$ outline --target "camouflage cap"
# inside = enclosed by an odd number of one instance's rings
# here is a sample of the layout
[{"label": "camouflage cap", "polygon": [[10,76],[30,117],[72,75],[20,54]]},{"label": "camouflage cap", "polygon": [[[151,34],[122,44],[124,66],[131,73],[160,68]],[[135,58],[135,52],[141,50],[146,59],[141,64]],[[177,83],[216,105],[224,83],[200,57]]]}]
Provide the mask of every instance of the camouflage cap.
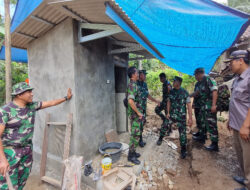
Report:
[{"label": "camouflage cap", "polygon": [[145,70],[139,70],[139,74],[143,73],[145,76],[147,73],[147,71]]},{"label": "camouflage cap", "polygon": [[11,95],[13,96],[18,95],[24,92],[29,90],[33,90],[34,89],[25,82],[23,82],[15,84],[12,88],[12,93]]},{"label": "camouflage cap", "polygon": [[199,73],[204,73],[205,72],[204,68],[200,67],[200,68],[195,69],[194,74],[195,75]]},{"label": "camouflage cap", "polygon": [[183,80],[181,77],[175,76],[174,79],[174,81],[179,81],[181,84]]}]

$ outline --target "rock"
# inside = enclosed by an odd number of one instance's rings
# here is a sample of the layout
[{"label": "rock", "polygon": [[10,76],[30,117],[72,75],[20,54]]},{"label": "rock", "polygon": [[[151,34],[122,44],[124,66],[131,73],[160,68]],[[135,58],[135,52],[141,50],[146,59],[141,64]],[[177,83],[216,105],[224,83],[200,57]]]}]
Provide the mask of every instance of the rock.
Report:
[{"label": "rock", "polygon": [[172,190],[174,188],[173,184],[172,184],[168,186],[170,190]]},{"label": "rock", "polygon": [[145,180],[148,179],[148,175],[146,171],[144,169],[141,174],[142,174],[142,175]]},{"label": "rock", "polygon": [[152,172],[155,173],[156,173],[157,170],[155,166],[152,167]]},{"label": "rock", "polygon": [[173,182],[169,179],[168,183],[169,185],[173,185],[175,183]]},{"label": "rock", "polygon": [[167,168],[167,173],[173,176],[173,177],[177,175],[177,171],[171,168],[169,168],[168,170]]},{"label": "rock", "polygon": [[148,171],[148,175],[149,181],[152,181],[153,180],[152,173],[151,171]]},{"label": "rock", "polygon": [[163,175],[163,181],[164,187],[168,187],[169,183],[168,185],[169,179],[168,175],[164,174]]},{"label": "rock", "polygon": [[158,173],[161,177],[164,173],[166,171],[162,168],[158,168]]}]

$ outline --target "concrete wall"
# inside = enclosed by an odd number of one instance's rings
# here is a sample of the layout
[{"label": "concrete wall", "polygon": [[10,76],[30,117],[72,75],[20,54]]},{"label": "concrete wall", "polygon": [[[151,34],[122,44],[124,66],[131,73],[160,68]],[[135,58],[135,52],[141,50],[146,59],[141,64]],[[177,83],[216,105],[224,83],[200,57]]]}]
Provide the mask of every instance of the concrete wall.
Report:
[{"label": "concrete wall", "polygon": [[[71,87],[75,95],[75,75],[74,62],[73,39],[73,33],[72,20],[68,19],[43,36],[31,43],[28,48],[29,68],[29,72],[30,84],[35,88],[34,93],[34,100],[43,101],[61,98],[67,95],[67,88]],[[71,101],[54,107],[41,110],[37,113],[36,118],[34,136],[33,140],[35,161],[40,162],[40,157],[42,145],[45,122],[45,115],[50,112],[51,116],[51,121],[66,121],[68,113],[74,113],[74,121],[76,117],[75,97],[74,95]],[[48,157],[56,161],[58,167],[63,154],[63,146],[65,127],[58,127],[52,126],[49,130],[49,144]],[[73,129],[72,139],[75,139],[75,129]],[[72,147],[71,151],[74,152],[74,146],[70,146]],[[55,163],[52,164],[48,163],[48,165],[54,165]]]},{"label": "concrete wall", "polygon": [[[67,19],[43,36],[32,42],[28,47],[29,67],[29,76],[31,85],[35,88],[34,92],[35,100],[41,100],[43,101],[65,97],[68,87],[72,88],[73,94],[72,100],[52,108],[41,110],[36,114],[35,131],[33,140],[34,146],[34,161],[39,163],[41,154],[45,121],[45,115],[51,112],[51,121],[67,121],[67,113],[73,113],[73,125],[71,141],[70,155],[76,154],[84,156],[84,162],[94,158],[93,157],[98,151],[99,146],[105,142],[105,132],[111,129],[116,129],[116,109],[121,110],[116,107],[115,76],[114,64],[111,56],[108,55],[108,39],[102,39],[90,42],[83,45],[79,44],[77,37],[78,36],[77,23],[71,19]],[[61,164],[63,152],[63,146],[65,131],[63,126],[59,127],[51,126],[49,130],[49,147],[48,154],[47,171],[56,171],[57,175],[61,170]],[[124,85],[119,85],[119,92],[124,93]],[[122,79],[118,77],[118,82],[123,83],[126,79]],[[122,120],[119,115],[119,120],[126,122],[126,120]],[[123,73],[123,78],[127,75]]]},{"label": "concrete wall", "polygon": [[74,47],[75,69],[76,93],[75,95],[76,99],[76,123],[75,128],[78,132],[75,139],[75,145],[79,153],[83,155],[85,160],[89,160],[97,152],[100,145],[105,142],[105,132],[111,129],[116,129],[115,118],[115,88],[114,65],[111,57],[107,55],[108,49],[108,41],[105,39],[101,39],[89,42],[82,45],[78,43],[77,34],[77,21],[74,24]]}]

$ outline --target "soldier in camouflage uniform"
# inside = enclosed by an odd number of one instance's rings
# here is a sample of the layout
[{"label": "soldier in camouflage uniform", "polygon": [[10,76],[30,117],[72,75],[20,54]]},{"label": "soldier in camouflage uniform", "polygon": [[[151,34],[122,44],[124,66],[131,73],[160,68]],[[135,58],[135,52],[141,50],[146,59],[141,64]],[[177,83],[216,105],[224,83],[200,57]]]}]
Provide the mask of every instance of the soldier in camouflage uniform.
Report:
[{"label": "soldier in camouflage uniform", "polygon": [[141,105],[141,97],[137,84],[138,76],[138,72],[136,68],[131,66],[128,70],[128,76],[130,79],[127,90],[128,108],[128,115],[130,119],[131,123],[131,133],[129,147],[128,161],[130,161],[135,164],[140,164],[140,161],[136,158],[140,158],[140,154],[135,152],[138,145],[141,133],[140,128],[140,127],[144,121],[145,120],[143,114],[143,109]]},{"label": "soldier in camouflage uniform", "polygon": [[187,113],[186,107],[188,107],[188,112],[189,116],[188,125],[192,127],[192,112],[191,103],[189,95],[187,91],[181,87],[182,80],[183,79],[177,76],[174,78],[174,82],[173,85],[174,89],[170,91],[170,94],[168,98],[167,109],[168,113],[167,118],[169,119],[165,121],[169,122],[161,128],[159,140],[157,141],[157,145],[161,145],[163,137],[164,137],[166,132],[170,126],[174,123],[176,123],[179,131],[179,137],[181,149],[181,157],[183,160],[186,156],[186,146],[187,142],[186,129],[186,111]]},{"label": "soldier in camouflage uniform", "polygon": [[32,151],[33,147],[32,144],[32,140],[34,129],[35,115],[36,111],[41,109],[59,104],[71,98],[71,89],[69,89],[66,97],[61,99],[43,102],[33,102],[32,89],[27,83],[23,82],[17,84],[13,86],[13,90],[12,94],[13,98],[13,101],[3,106],[0,110],[0,134],[1,138],[0,143],[0,189],[3,190],[7,190],[8,188],[5,177],[6,173],[8,172],[12,183],[15,189],[22,190],[26,183],[28,177],[30,173],[32,165]]},{"label": "soldier in camouflage uniform", "polygon": [[198,136],[200,135],[201,125],[202,125],[201,122],[201,102],[200,95],[198,89],[198,88],[200,84],[200,82],[196,82],[194,90],[194,92],[189,96],[194,98],[192,107],[194,110],[196,121],[196,126],[198,129],[198,131],[194,133],[193,132],[193,136]]},{"label": "soldier in camouflage uniform", "polygon": [[[158,104],[160,103],[151,96],[150,95],[148,91],[147,83],[145,82],[146,78],[146,74],[147,74],[146,70],[140,70],[139,73],[139,81],[138,79],[137,84],[140,96],[141,96],[141,105],[143,110],[143,114],[146,122],[146,115],[147,103],[147,99],[149,99],[154,102]],[[143,133],[143,129],[145,122],[143,124],[142,122],[140,127],[141,131],[140,137],[139,144],[140,147],[144,147],[146,144],[147,143],[143,142],[142,133]]]},{"label": "soldier in camouflage uniform", "polygon": [[[159,76],[161,82],[163,83],[162,88],[162,101],[155,109],[155,113],[160,116],[163,122],[162,125],[163,128],[166,122],[167,108],[167,101],[169,93],[171,89],[171,86],[166,77],[165,73],[161,73]],[[167,134],[168,136],[171,131],[171,128],[169,128],[167,132]],[[162,113],[163,109],[165,112],[165,114]]]},{"label": "soldier in camouflage uniform", "polygon": [[215,80],[210,77],[205,75],[204,73],[204,69],[202,68],[196,68],[195,73],[196,77],[200,83],[198,87],[199,94],[201,99],[201,121],[202,125],[201,126],[200,135],[198,136],[193,136],[193,139],[199,141],[203,143],[205,143],[206,137],[205,139],[206,130],[209,132],[211,141],[212,142],[210,146],[204,147],[207,149],[205,150],[214,151],[218,151],[218,135],[217,118],[217,114],[216,105],[218,94],[217,92],[218,88]]}]

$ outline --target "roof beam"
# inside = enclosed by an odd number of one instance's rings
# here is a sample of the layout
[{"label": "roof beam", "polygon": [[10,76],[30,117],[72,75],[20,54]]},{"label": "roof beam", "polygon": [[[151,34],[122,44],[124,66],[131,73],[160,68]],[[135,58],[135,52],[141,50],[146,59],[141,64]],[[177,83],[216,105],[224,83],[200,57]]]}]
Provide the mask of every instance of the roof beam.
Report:
[{"label": "roof beam", "polygon": [[120,49],[111,50],[107,53],[110,54],[114,54],[127,53],[131,52],[144,50],[144,49],[141,45],[137,45],[133,47],[120,48]]},{"label": "roof beam", "polygon": [[112,45],[117,45],[127,47],[135,47],[133,46],[138,45],[138,43],[127,42],[119,41],[112,41]]},{"label": "roof beam", "polygon": [[61,6],[62,9],[63,10],[68,13],[72,16],[75,17],[82,22],[88,22],[88,21],[80,16],[80,15],[73,11],[65,5]]},{"label": "roof beam", "polygon": [[84,23],[80,23],[80,27],[83,29],[87,29],[100,30],[108,30],[121,28],[117,25],[111,24],[98,24]]},{"label": "roof beam", "polygon": [[[83,23],[79,23],[79,29],[78,33],[79,43],[82,43],[98,39],[102,38],[116,34],[123,32],[123,31],[120,27],[116,25],[106,24],[97,24]],[[82,36],[82,29],[87,29],[100,30],[104,30],[102,31],[88,35],[84,36]]]},{"label": "roof beam", "polygon": [[35,20],[43,23],[51,26],[55,26],[55,24],[48,21],[42,18],[32,15],[31,14],[31,18]]},{"label": "roof beam", "polygon": [[28,38],[33,40],[37,38],[36,37],[26,34],[19,32],[15,32],[15,34],[16,34],[23,37]]}]

